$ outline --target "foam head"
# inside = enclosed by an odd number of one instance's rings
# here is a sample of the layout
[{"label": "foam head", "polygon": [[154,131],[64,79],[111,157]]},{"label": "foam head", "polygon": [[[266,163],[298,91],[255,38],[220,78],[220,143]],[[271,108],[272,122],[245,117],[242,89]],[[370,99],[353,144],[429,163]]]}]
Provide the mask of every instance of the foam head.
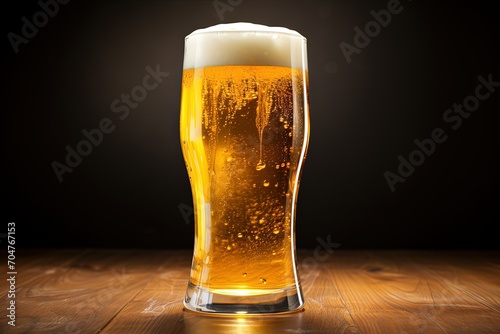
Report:
[{"label": "foam head", "polygon": [[186,36],[185,40],[184,61],[184,69],[212,66],[234,65],[283,66],[307,70],[306,38],[297,32],[283,27],[275,27],[243,22],[220,24],[197,30]]}]

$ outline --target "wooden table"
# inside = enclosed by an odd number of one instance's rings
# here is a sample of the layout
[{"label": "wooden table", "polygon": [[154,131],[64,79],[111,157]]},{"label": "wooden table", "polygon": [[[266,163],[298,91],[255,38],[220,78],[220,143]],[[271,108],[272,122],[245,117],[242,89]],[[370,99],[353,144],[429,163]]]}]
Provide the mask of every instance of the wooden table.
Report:
[{"label": "wooden table", "polygon": [[[15,298],[9,298],[5,283],[9,276],[2,265],[0,305],[0,333],[204,333],[289,333],[485,333],[489,334],[500,333],[500,251],[371,251],[337,250],[331,254],[315,255],[313,250],[300,250],[298,260],[306,306],[303,312],[288,315],[251,317],[224,317],[202,316],[183,310],[182,304],[190,268],[191,251],[139,250],[64,249],[60,250],[16,250]],[[6,306],[15,299],[15,327],[8,325]]]}]

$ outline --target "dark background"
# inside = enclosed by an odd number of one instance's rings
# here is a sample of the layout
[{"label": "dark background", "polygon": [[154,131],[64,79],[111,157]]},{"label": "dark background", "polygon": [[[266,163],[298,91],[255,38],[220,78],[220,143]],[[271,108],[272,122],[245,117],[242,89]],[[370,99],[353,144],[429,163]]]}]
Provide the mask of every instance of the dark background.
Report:
[{"label": "dark background", "polygon": [[[369,11],[387,9],[387,1],[244,1],[224,13],[224,23],[245,21],[294,29],[307,37],[310,75],[311,137],[300,190],[297,212],[297,247],[316,248],[317,238],[330,239],[345,248],[498,248],[498,234],[493,231],[500,221],[499,114],[500,88],[494,93],[454,132],[442,119],[444,111],[474,93],[480,75],[500,82],[499,9],[495,2],[419,1],[401,0],[403,10],[348,63],[339,48],[341,42],[353,44],[355,25],[361,28],[372,19]],[[189,182],[180,148],[178,128],[184,37],[195,29],[222,23],[211,1],[72,1],[59,7],[59,12],[15,53],[6,35],[10,32],[21,34],[22,16],[31,19],[40,8],[36,1],[8,1],[2,7],[4,62],[2,96],[4,139],[2,233],[6,233],[7,221],[15,221],[17,247],[112,247],[135,248],[192,248],[194,235],[193,216],[186,222],[178,207],[192,205]],[[403,183],[398,183],[392,193],[384,177],[384,171],[397,172],[399,154],[407,157],[415,148],[414,139],[426,139],[437,126],[444,129],[449,138]],[[60,183],[50,165],[54,161],[64,162],[67,144],[74,148],[84,137],[80,131],[96,128],[102,118],[110,118],[116,128]],[[156,67],[171,74],[123,121],[110,109],[111,102],[141,83],[147,66]]]}]

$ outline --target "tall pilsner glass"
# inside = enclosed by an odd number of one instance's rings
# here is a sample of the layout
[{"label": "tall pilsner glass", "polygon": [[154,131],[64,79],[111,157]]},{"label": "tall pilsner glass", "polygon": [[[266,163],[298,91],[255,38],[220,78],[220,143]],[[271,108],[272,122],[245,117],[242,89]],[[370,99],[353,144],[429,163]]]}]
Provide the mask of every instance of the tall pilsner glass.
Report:
[{"label": "tall pilsner glass", "polygon": [[309,139],[309,107],[306,39],[295,31],[280,27],[271,27],[248,23],[219,24],[195,31],[185,37],[185,42],[180,119],[180,140],[193,195],[195,222],[195,238],[192,265],[184,305],[187,310],[219,314],[256,314],[292,312],[303,308],[304,302],[297,270],[295,239],[295,217],[299,184]]}]

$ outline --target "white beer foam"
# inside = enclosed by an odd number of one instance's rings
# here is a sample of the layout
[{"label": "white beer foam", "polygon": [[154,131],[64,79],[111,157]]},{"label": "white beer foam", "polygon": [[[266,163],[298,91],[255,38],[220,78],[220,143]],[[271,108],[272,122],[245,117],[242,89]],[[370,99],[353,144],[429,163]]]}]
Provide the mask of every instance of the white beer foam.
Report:
[{"label": "white beer foam", "polygon": [[197,30],[186,36],[185,40],[184,61],[183,69],[211,66],[234,65],[259,65],[292,67],[307,70],[306,38],[296,31],[283,27],[278,27],[242,22],[220,24]]}]

